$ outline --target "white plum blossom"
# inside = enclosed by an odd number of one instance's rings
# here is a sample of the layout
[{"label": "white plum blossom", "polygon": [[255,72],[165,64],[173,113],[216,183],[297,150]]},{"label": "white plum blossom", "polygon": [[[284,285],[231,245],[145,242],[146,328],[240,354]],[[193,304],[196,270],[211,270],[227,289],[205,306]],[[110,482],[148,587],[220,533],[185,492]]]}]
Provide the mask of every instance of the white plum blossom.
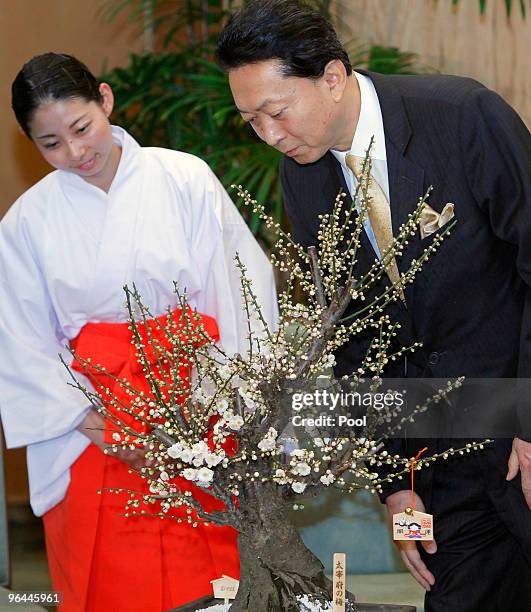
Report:
[{"label": "white plum blossom", "polygon": [[306,483],[300,482],[293,482],[292,484],[292,488],[295,493],[303,493],[306,488]]},{"label": "white plum blossom", "polygon": [[310,474],[311,472],[311,467],[308,463],[300,462],[295,464],[295,465],[291,470],[292,473],[296,475],[302,476],[306,476]]},{"label": "white plum blossom", "polygon": [[239,415],[232,415],[229,420],[228,423],[228,427],[234,431],[238,431],[243,426],[244,422],[243,418]]},{"label": "white plum blossom", "polygon": [[212,470],[207,467],[203,467],[197,471],[197,473],[196,480],[201,483],[208,483],[212,482],[214,474]]},{"label": "white plum blossom", "polygon": [[210,453],[205,456],[205,462],[208,467],[213,467],[217,465],[222,462],[225,457],[225,453],[222,449],[214,453]]},{"label": "white plum blossom", "polygon": [[222,427],[227,424],[230,419],[234,416],[234,411],[233,413],[232,409],[228,408],[214,426],[215,429],[217,425],[218,427]]},{"label": "white plum blossom", "polygon": [[229,403],[227,399],[223,398],[221,398],[216,402],[216,406],[215,407],[218,414],[224,414],[227,409],[228,409]]},{"label": "white plum blossom", "polygon": [[192,445],[191,450],[194,456],[194,458],[198,458],[202,461],[206,455],[210,452],[207,443],[203,440],[202,440]]},{"label": "white plum blossom", "polygon": [[170,477],[169,478],[169,474],[165,471],[161,471],[159,477],[160,480],[164,481],[168,481]]},{"label": "white plum blossom", "polygon": [[277,433],[276,429],[271,427],[268,431],[264,437],[258,444],[258,448],[264,452],[267,451],[274,450],[276,447],[276,441]]},{"label": "white plum blossom", "polygon": [[264,452],[273,450],[276,446],[276,440],[273,438],[268,437],[264,437],[257,445],[260,450]]},{"label": "white plum blossom", "polygon": [[230,366],[227,364],[223,364],[217,368],[217,374],[224,380],[228,380],[231,376],[232,374]]},{"label": "white plum blossom", "polygon": [[197,479],[197,476],[198,470],[193,468],[185,468],[181,473],[181,474],[184,478],[188,480],[193,481]]},{"label": "white plum blossom", "polygon": [[181,443],[177,442],[168,448],[167,451],[168,456],[174,459],[176,459],[180,458],[182,450],[183,450],[183,446]]},{"label": "white plum blossom", "polygon": [[194,455],[205,454],[209,451],[207,443],[203,440],[201,440],[192,445],[192,450],[194,453]]},{"label": "white plum blossom", "polygon": [[328,472],[320,477],[320,482],[327,486],[331,485],[335,480],[335,476],[329,471],[326,471]]},{"label": "white plum blossom", "polygon": [[336,364],[336,360],[334,354],[330,354],[325,356],[321,363],[323,367],[332,367]]},{"label": "white plum blossom", "polygon": [[181,452],[178,458],[180,458],[183,462],[187,463],[191,463],[193,459],[193,453],[191,449],[185,447]]},{"label": "white plum blossom", "polygon": [[283,469],[277,468],[275,474],[273,475],[273,479],[276,483],[280,485],[287,484],[288,482],[285,471]]}]

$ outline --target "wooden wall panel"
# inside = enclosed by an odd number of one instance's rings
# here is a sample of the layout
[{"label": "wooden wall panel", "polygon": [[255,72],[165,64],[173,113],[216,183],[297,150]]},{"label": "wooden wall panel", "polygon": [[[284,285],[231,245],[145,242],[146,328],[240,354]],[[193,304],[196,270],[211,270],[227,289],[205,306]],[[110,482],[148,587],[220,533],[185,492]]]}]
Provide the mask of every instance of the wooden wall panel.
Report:
[{"label": "wooden wall panel", "polygon": [[455,8],[450,0],[335,0],[334,9],[342,24],[341,29],[344,41],[355,35],[358,40],[397,46],[401,49],[418,53],[421,61],[445,73],[474,77],[502,95],[519,113],[527,124],[531,126],[531,10],[525,19],[521,16],[519,2],[514,2],[510,17],[506,17],[504,0],[487,0],[485,14],[480,17],[478,0],[461,0]]}]

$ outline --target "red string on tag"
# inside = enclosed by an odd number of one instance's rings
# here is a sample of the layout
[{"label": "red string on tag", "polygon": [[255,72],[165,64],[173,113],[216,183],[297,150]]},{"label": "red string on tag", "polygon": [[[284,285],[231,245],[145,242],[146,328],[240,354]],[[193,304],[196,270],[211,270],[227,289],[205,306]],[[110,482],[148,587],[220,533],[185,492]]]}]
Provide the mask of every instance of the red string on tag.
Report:
[{"label": "red string on tag", "polygon": [[414,507],[414,470],[415,464],[416,462],[419,458],[428,448],[429,447],[424,447],[423,449],[419,451],[415,458],[412,460],[411,467],[411,488],[412,492],[411,501],[411,511],[413,512],[415,508]]}]

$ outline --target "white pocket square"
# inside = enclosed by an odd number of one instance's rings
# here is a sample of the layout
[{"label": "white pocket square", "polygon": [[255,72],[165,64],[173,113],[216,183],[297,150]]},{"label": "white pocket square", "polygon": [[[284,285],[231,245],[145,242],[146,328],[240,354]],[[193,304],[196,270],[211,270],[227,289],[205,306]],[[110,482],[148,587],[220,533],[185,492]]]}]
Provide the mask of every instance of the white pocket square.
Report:
[{"label": "white pocket square", "polygon": [[449,222],[454,216],[454,203],[447,203],[444,207],[441,213],[437,212],[427,204],[425,203],[422,209],[419,220],[420,235],[422,239],[432,234]]}]

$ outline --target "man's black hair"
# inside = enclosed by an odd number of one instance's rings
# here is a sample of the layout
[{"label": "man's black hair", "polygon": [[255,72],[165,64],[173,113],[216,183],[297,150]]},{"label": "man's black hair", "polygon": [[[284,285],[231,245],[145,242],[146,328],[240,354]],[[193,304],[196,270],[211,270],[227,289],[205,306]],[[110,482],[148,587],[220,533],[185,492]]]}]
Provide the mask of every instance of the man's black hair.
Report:
[{"label": "man's black hair", "polygon": [[317,79],[323,75],[326,66],[330,61],[338,59],[344,64],[348,75],[352,75],[352,67],[346,51],[340,42],[332,24],[319,12],[301,0],[252,0],[232,16],[221,33],[217,43],[216,58],[220,66],[227,71],[246,65],[273,59],[280,60],[283,75]]}]

